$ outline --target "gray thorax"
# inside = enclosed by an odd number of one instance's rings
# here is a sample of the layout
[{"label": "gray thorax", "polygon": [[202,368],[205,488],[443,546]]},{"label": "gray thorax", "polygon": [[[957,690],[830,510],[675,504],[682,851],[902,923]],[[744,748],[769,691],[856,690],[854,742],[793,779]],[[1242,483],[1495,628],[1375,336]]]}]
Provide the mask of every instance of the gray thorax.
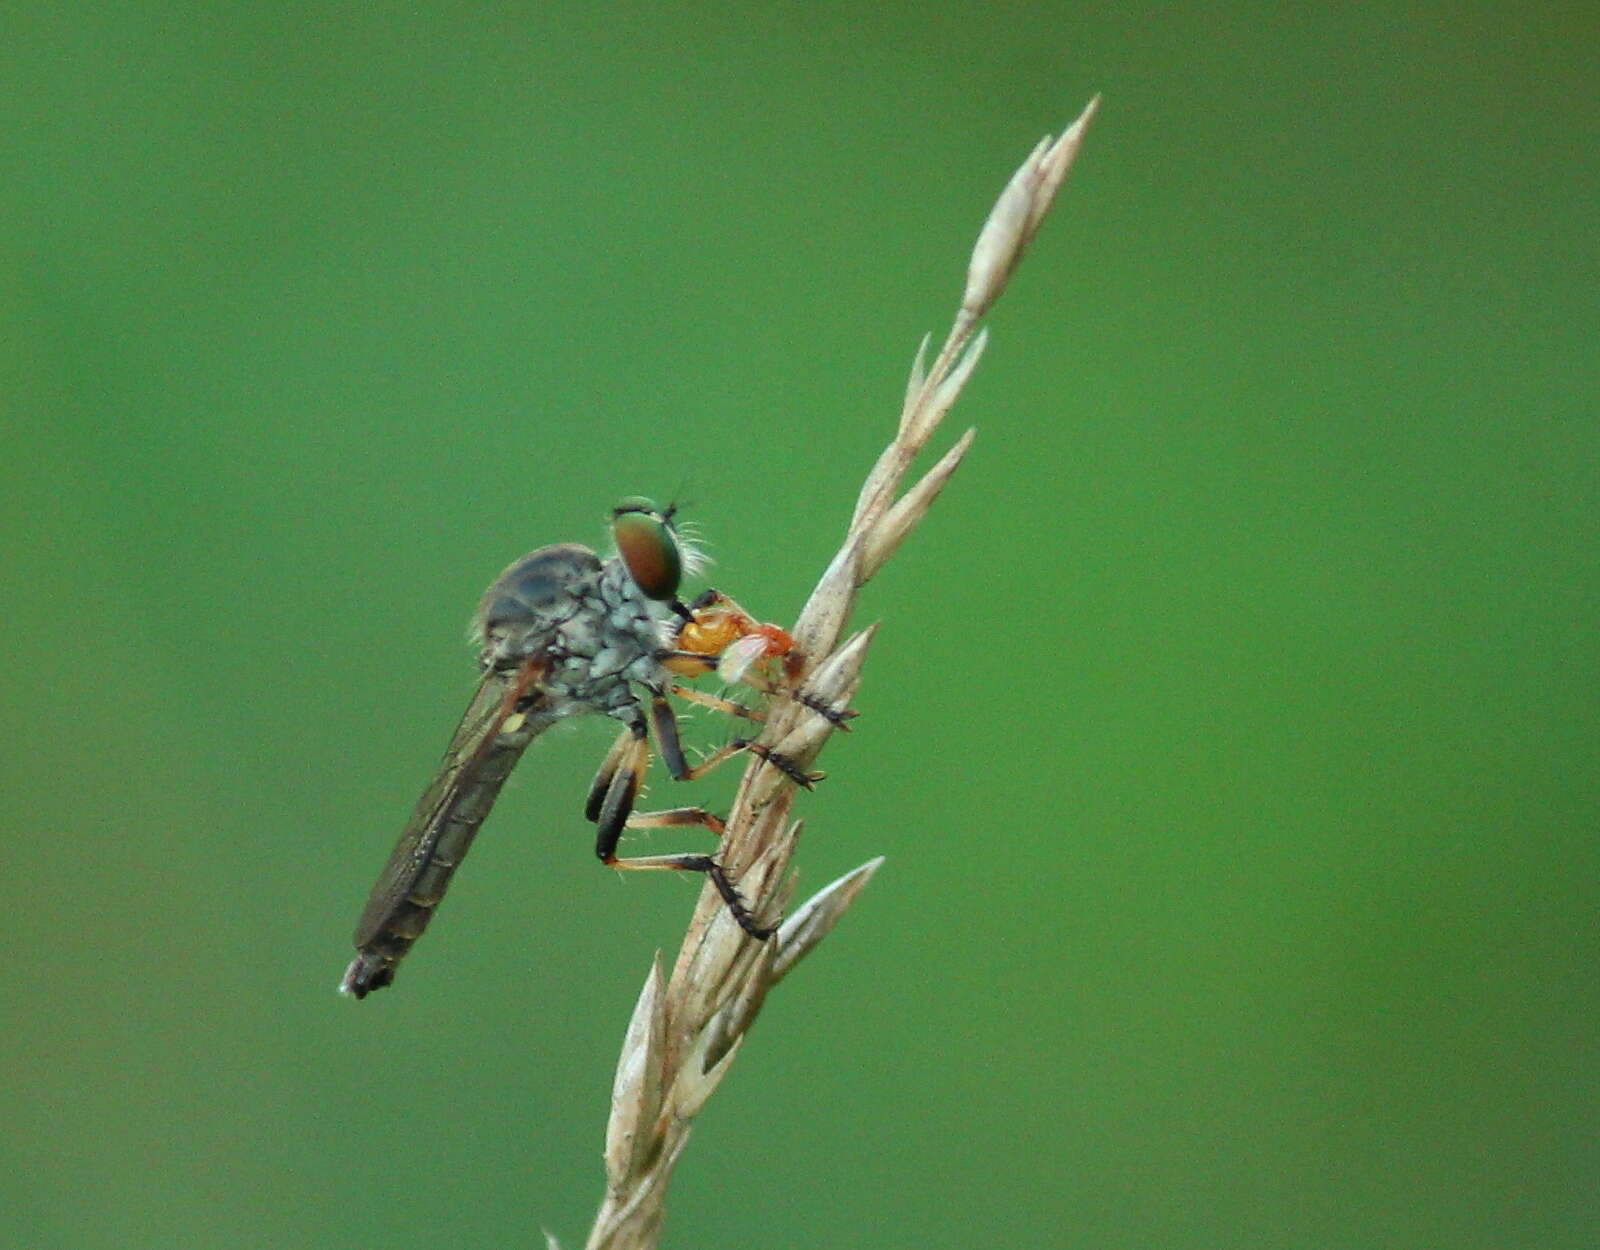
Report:
[{"label": "gray thorax", "polygon": [[539,685],[549,699],[548,713],[557,716],[596,711],[633,724],[642,720],[630,681],[661,690],[669,680],[656,655],[664,645],[661,606],[643,596],[620,558],[601,563],[593,551],[576,544],[558,544],[538,549],[510,565],[485,593],[474,621],[474,634],[481,644],[483,665],[505,671],[538,654],[548,655],[552,666]]}]

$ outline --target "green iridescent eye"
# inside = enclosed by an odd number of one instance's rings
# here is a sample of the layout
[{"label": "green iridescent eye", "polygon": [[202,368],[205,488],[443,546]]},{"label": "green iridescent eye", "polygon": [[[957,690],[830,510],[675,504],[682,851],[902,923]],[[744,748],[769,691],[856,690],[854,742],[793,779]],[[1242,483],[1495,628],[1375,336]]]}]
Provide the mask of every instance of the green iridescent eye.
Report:
[{"label": "green iridescent eye", "polygon": [[673,530],[653,502],[643,497],[634,496],[623,499],[613,510],[612,531],[619,554],[640,591],[650,599],[664,601],[674,599],[682,577],[682,559]]},{"label": "green iridescent eye", "polygon": [[627,496],[620,500],[612,510],[613,519],[625,513],[641,512],[656,515],[660,515],[658,507],[653,500],[642,496]]}]

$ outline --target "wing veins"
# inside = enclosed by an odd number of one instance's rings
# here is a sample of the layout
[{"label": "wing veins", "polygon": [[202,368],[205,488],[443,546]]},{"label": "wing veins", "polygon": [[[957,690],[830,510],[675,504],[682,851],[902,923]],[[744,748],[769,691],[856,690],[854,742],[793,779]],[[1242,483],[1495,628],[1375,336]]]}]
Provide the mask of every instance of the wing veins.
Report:
[{"label": "wing veins", "polygon": [[484,769],[491,761],[504,763],[504,770],[479,811],[464,814],[462,855],[487,814],[500,785],[534,736],[546,726],[541,725],[521,741],[497,746],[503,725],[548,669],[548,662],[541,656],[525,661],[511,678],[491,670],[482,678],[441,760],[439,771],[421,796],[382,871],[362,913],[354,939],[358,949],[372,942],[404,907],[419,879],[434,860],[442,835],[462,802],[484,778]]}]

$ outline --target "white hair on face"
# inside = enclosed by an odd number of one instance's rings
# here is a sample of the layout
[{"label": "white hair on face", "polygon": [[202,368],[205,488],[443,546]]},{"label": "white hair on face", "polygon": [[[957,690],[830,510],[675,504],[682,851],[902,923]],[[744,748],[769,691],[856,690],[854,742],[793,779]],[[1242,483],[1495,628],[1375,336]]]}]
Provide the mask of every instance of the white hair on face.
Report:
[{"label": "white hair on face", "polygon": [[684,575],[688,577],[696,577],[715,564],[715,560],[709,553],[699,524],[695,522],[686,522],[681,525],[673,525],[673,531],[677,542]]}]

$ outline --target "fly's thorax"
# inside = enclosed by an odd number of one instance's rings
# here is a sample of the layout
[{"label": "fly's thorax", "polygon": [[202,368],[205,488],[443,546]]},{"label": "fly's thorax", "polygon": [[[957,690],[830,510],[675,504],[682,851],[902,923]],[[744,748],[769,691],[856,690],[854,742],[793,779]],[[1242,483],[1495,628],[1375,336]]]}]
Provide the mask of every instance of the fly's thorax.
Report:
[{"label": "fly's thorax", "polygon": [[565,624],[598,603],[597,583],[603,566],[593,551],[579,544],[557,544],[539,548],[511,564],[485,592],[473,621],[473,635],[482,647],[484,664],[501,668],[549,647]]},{"label": "fly's thorax", "polygon": [[579,597],[577,610],[552,624],[542,646],[552,662],[540,685],[559,716],[592,711],[630,721],[638,717],[633,682],[659,689],[667,678],[657,657],[662,645],[661,606],[644,596],[619,560],[608,561]]},{"label": "fly's thorax", "polygon": [[616,675],[628,680],[655,686],[661,684],[663,673],[657,656],[663,645],[663,605],[647,597],[636,584],[621,558],[605,563],[596,584],[598,607],[596,618],[598,646],[594,654],[593,669],[597,677]]},{"label": "fly's thorax", "polygon": [[539,681],[547,714],[553,718],[592,711],[629,720],[638,716],[634,682],[659,690],[669,679],[657,657],[664,644],[666,607],[644,595],[621,558],[602,563],[590,549],[576,544],[559,544],[538,549],[510,565],[484,594],[474,621],[474,632],[482,648],[481,661],[487,668],[509,670],[530,657],[546,658],[549,667]]}]

